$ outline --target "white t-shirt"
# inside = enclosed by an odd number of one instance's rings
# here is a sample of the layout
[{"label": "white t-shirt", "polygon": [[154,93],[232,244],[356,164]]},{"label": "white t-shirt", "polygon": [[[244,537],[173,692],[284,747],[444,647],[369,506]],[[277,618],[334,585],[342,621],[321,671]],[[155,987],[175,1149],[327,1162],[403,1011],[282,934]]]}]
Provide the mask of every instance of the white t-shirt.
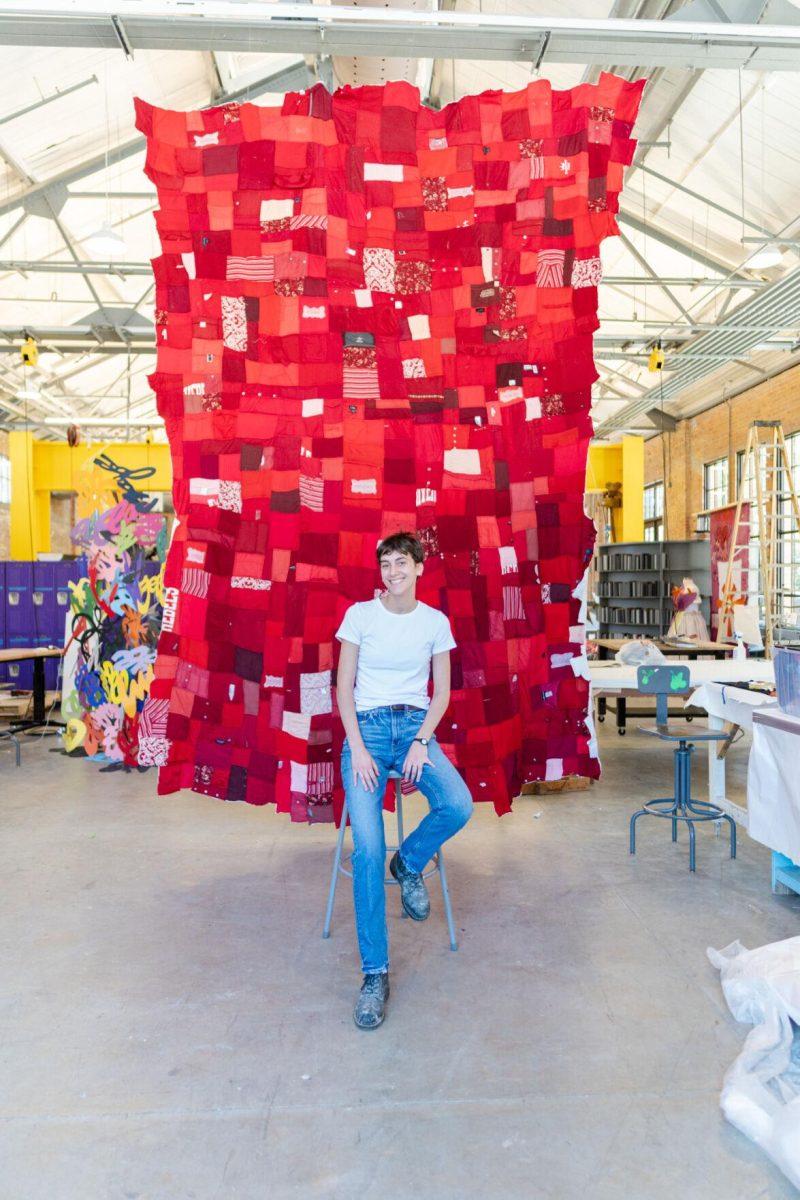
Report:
[{"label": "white t-shirt", "polygon": [[388,611],[378,596],[371,601],[355,603],[348,609],[336,634],[337,639],[355,644],[359,649],[354,695],[356,711],[363,711],[391,704],[402,703],[424,708],[429,708],[428,686],[432,654],[454,649],[456,645],[447,615],[418,600],[415,609],[399,615]]}]

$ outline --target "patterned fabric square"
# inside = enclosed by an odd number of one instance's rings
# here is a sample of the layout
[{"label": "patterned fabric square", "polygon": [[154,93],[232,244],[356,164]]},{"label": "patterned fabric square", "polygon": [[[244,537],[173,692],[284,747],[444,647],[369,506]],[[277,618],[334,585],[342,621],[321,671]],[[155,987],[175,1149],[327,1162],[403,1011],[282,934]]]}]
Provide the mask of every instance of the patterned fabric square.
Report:
[{"label": "patterned fabric square", "polygon": [[581,583],[592,549],[593,528],[582,512],[584,487],[601,242],[612,233],[642,85],[604,74],[597,82],[559,93],[538,79],[518,93],[487,92],[432,111],[408,83],[287,94],[278,105],[230,104],[193,113],[167,112],[137,100],[137,125],[147,139],[146,173],[158,188],[161,255],[154,260],[158,365],[151,379],[173,454],[176,527],[165,568],[163,624],[151,693],[141,717],[140,762],[158,765],[161,794],[187,788],[235,802],[272,803],[296,821],[332,820],[341,812],[340,752],[344,735],[334,693],[339,646],[333,636],[348,605],[374,596],[380,581],[374,552],[380,538],[404,528],[416,530],[427,556],[417,595],[448,614],[458,645],[453,653],[451,702],[436,735],[475,796],[505,813],[523,783],[570,774],[598,776],[597,748],[588,721]]}]

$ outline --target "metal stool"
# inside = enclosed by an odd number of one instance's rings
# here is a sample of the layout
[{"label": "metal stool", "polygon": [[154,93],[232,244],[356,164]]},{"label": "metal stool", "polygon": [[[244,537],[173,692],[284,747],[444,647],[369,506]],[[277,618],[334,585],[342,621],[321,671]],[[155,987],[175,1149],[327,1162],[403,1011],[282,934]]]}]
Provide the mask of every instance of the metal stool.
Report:
[{"label": "metal stool", "polygon": [[[330,937],[331,925],[338,875],[341,874],[352,879],[352,871],[343,866],[343,859],[348,862],[352,857],[352,853],[343,856],[343,843],[347,824],[348,806],[345,798],[335,852],[325,920],[322,937],[326,939]],[[443,855],[440,849],[434,857],[433,864],[422,873],[425,880],[437,870],[439,875],[450,943],[450,948],[453,952],[458,949]],[[392,853],[400,847],[404,839],[403,826],[402,792],[401,787],[402,775],[395,771],[390,771],[388,778],[396,781],[396,803],[397,835],[398,841],[396,846],[387,846],[387,853]],[[391,874],[385,879],[386,884],[399,886],[398,881]],[[405,911],[401,910],[402,918],[408,917]]]},{"label": "metal stool", "polygon": [[734,820],[718,806],[712,803],[691,799],[691,756],[694,749],[693,742],[727,740],[727,734],[720,732],[681,734],[668,732],[668,696],[687,695],[690,690],[690,673],[687,665],[676,666],[640,666],[636,675],[639,693],[656,696],[657,724],[655,729],[640,727],[640,731],[663,740],[679,742],[674,751],[674,782],[675,792],[674,797],[650,800],[632,816],[630,823],[630,853],[635,854],[635,826],[638,818],[648,815],[672,820],[672,841],[677,842],[677,821],[687,822],[690,843],[689,856],[691,873],[695,871],[695,822],[727,820],[730,825],[730,858],[736,859],[736,829]]}]

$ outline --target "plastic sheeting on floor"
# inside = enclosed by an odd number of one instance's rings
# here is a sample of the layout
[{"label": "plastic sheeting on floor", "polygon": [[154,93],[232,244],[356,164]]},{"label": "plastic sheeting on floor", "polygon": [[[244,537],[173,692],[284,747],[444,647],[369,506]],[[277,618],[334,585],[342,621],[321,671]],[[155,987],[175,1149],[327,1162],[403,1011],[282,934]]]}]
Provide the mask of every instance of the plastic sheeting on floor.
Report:
[{"label": "plastic sheeting on floor", "polygon": [[759,1146],[796,1186],[800,1188],[800,1007],[800,936],[748,950],[736,941],[720,951],[708,948],[710,962],[720,970],[723,992],[735,1020],[753,1025],[741,1052],[725,1076],[720,1103],[726,1119]]}]

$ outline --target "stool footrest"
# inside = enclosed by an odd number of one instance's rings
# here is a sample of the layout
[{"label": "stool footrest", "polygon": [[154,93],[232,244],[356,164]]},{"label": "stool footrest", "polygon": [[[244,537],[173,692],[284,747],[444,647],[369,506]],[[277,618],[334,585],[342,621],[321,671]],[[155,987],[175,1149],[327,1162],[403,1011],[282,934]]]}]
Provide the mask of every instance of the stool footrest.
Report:
[{"label": "stool footrest", "polygon": [[718,806],[695,800],[688,801],[685,805],[680,805],[673,797],[646,801],[642,807],[649,815],[668,819],[701,821],[720,820],[728,816]]},{"label": "stool footrest", "polygon": [[[347,825],[347,802],[345,798],[338,834],[322,936],[324,940],[330,937],[336,886],[340,874],[352,879],[354,874],[344,866],[342,862],[351,862],[352,852],[347,855],[343,854],[344,838]],[[434,856],[431,864],[421,873],[424,880],[438,871],[451,951],[457,951],[458,947],[443,853],[440,849]],[[396,811],[398,842],[403,843],[402,777],[399,773],[391,772],[389,778],[396,782]],[[398,886],[399,882],[390,875],[385,878],[385,883]],[[396,846],[387,846],[387,852],[393,853],[400,848]]]}]

